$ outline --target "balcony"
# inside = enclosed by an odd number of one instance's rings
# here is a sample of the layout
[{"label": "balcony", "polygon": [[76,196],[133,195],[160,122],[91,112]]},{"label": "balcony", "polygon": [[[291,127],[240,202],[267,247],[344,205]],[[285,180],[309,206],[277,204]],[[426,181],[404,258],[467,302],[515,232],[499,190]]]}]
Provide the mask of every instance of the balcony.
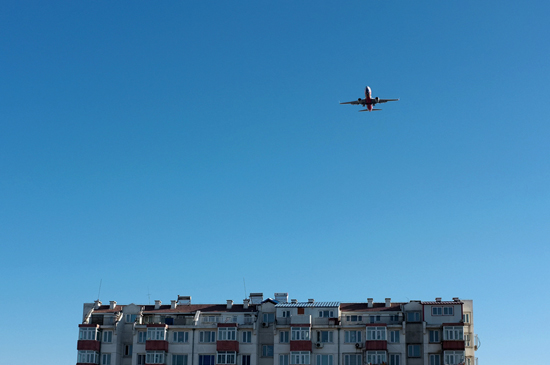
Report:
[{"label": "balcony", "polygon": [[453,350],[464,351],[465,349],[465,341],[463,340],[443,340],[442,343],[442,349],[445,350]]},{"label": "balcony", "polygon": [[367,340],[365,344],[365,349],[370,351],[381,350],[387,350],[387,341],[385,340]]},{"label": "balcony", "polygon": [[99,352],[100,350],[100,341],[96,340],[78,340],[77,345],[77,350],[82,350],[95,351]]},{"label": "balcony", "polygon": [[146,351],[163,351],[168,352],[168,348],[169,344],[168,341],[164,340],[146,340],[145,347]]},{"label": "balcony", "polygon": [[295,351],[307,351],[311,352],[312,350],[312,341],[310,340],[291,340],[290,343],[290,351],[294,352]]}]

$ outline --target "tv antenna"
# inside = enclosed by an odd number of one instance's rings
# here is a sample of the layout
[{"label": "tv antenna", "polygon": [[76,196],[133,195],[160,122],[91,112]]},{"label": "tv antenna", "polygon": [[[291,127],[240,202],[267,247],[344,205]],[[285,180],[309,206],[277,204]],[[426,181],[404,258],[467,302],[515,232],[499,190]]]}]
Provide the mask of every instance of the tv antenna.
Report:
[{"label": "tv antenna", "polygon": [[100,293],[102,281],[102,279],[100,279],[100,281],[98,293],[97,299],[99,302],[100,297]]},{"label": "tv antenna", "polygon": [[150,295],[151,297],[149,290],[149,286],[148,288],[148,295],[147,293],[148,297],[148,301],[149,305],[151,304],[150,301]]},{"label": "tv antenna", "polygon": [[245,293],[244,299],[248,298],[247,297],[247,295],[246,286],[245,279],[243,276],[244,295]]}]

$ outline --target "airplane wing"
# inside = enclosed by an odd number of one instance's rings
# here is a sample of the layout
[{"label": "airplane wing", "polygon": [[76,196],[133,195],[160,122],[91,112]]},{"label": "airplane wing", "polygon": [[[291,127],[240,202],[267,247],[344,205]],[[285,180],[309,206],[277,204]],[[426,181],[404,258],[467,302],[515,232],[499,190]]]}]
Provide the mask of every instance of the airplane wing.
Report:
[{"label": "airplane wing", "polygon": [[391,101],[399,101],[399,99],[379,99],[378,103],[385,103]]},{"label": "airplane wing", "polygon": [[345,104],[358,105],[362,104],[362,102],[355,100],[356,101],[344,102],[339,103],[341,104]]},{"label": "airplane wing", "polygon": [[[367,109],[363,109],[365,110],[359,110],[359,112],[361,112],[370,111]],[[383,109],[381,109],[372,109],[372,111],[379,111]]]}]

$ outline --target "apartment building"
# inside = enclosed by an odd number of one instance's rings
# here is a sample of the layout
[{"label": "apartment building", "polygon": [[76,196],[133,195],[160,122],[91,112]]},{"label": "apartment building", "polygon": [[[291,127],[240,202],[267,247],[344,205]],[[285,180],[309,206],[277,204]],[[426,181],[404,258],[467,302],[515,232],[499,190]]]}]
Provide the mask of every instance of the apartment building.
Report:
[{"label": "apartment building", "polygon": [[227,299],[226,304],[193,304],[190,296],[179,296],[168,305],[163,305],[159,299],[152,305],[118,305],[114,300],[105,306],[99,301],[84,304],[83,320],[79,327],[78,352],[77,365],[99,364],[104,365],[293,365],[478,365],[475,353],[480,344],[474,332],[473,301],[456,298],[446,302],[437,297],[432,301],[416,301],[393,303],[389,297],[383,302],[374,302],[371,297],[364,303],[318,302],[310,298],[307,302],[288,300],[288,293],[275,293],[274,298],[263,299],[263,293],[252,293],[241,305]]}]

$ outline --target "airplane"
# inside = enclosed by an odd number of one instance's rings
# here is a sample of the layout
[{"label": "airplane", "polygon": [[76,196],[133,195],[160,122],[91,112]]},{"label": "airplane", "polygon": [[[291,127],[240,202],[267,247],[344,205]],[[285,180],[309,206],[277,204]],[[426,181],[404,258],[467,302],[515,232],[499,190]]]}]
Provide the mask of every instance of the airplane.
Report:
[{"label": "airplane", "polygon": [[356,101],[344,102],[339,104],[344,104],[361,105],[366,108],[368,108],[363,110],[359,110],[360,112],[369,111],[378,111],[383,109],[374,109],[373,106],[379,103],[385,103],[389,101],[397,101],[400,99],[381,99],[377,97],[372,99],[372,95],[371,90],[369,86],[366,86],[365,91],[365,99],[360,98]]}]

